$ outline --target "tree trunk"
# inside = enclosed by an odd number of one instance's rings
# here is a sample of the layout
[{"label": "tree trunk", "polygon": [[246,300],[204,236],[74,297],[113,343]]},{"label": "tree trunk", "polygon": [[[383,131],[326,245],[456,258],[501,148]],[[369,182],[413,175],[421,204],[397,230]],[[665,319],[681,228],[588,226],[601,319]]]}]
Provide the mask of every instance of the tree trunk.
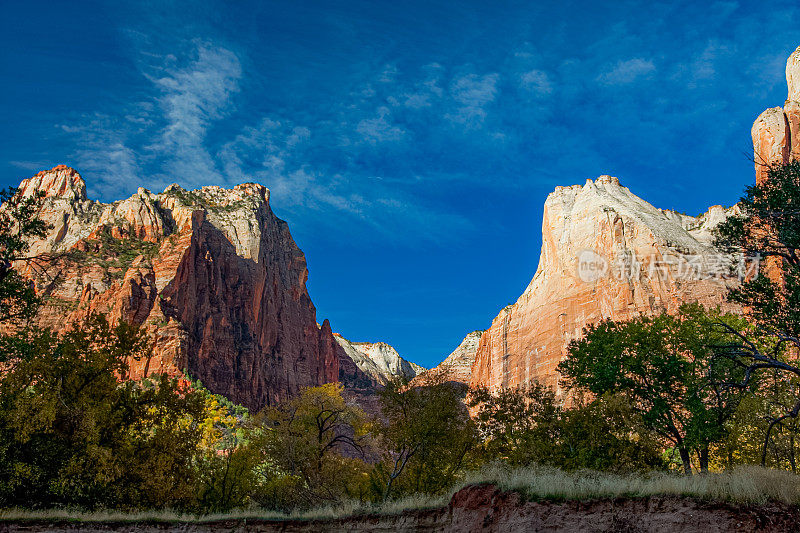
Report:
[{"label": "tree trunk", "polygon": [[708,472],[709,455],[709,451],[707,447],[706,447],[699,450],[700,470],[701,474],[707,474]]},{"label": "tree trunk", "polygon": [[684,473],[689,476],[693,475],[692,474],[691,467],[691,460],[690,455],[687,449],[681,446],[679,449],[681,459],[684,469]]}]

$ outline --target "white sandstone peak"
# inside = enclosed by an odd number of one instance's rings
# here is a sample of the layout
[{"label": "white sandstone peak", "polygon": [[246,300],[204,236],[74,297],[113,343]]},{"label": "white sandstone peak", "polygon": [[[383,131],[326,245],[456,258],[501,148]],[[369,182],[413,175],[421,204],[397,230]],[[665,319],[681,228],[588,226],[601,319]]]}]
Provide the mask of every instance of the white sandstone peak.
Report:
[{"label": "white sandstone peak", "polygon": [[410,380],[426,370],[422,367],[402,358],[394,347],[384,342],[352,342],[338,334],[333,335],[345,352],[361,370],[375,379],[381,384],[385,384],[390,380],[398,377]]}]

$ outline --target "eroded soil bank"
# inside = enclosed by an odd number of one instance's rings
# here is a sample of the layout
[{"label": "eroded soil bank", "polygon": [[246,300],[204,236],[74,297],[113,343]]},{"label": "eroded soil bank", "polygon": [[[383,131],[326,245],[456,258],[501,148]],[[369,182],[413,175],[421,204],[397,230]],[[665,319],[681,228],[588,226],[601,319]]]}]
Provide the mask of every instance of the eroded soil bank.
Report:
[{"label": "eroded soil bank", "polygon": [[601,500],[586,502],[529,502],[516,493],[503,492],[492,486],[468,486],[455,494],[447,507],[435,510],[413,511],[391,516],[361,516],[342,519],[318,521],[291,521],[226,520],[204,523],[90,523],[34,521],[0,523],[0,532],[82,531],[87,532],[176,532],[209,533],[246,531],[269,532],[313,532],[320,531],[350,533],[373,532],[493,532],[504,533],[538,531],[600,532],[688,532],[709,533],[735,531],[758,531],[781,532],[797,531],[800,526],[800,508],[779,504],[752,506],[710,503],[672,497],[654,497],[645,499]]}]

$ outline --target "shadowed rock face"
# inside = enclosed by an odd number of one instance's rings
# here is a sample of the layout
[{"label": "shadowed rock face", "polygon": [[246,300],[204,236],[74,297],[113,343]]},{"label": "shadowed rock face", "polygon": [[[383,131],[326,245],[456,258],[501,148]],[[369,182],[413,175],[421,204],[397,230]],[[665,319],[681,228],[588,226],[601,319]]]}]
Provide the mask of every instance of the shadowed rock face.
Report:
[{"label": "shadowed rock face", "polygon": [[730,258],[720,255],[712,245],[712,228],[727,216],[728,212],[718,205],[696,218],[656,208],[633,194],[614,177],[602,176],[581,186],[559,187],[546,199],[542,227],[542,248],[538,268],[531,282],[517,302],[504,308],[481,337],[472,369],[470,385],[494,388],[526,385],[536,380],[557,387],[556,366],[565,354],[569,341],[580,337],[585,326],[605,318],[624,320],[643,314],[675,312],[681,303],[698,301],[708,306],[732,307],[726,301],[728,286],[738,281],[729,277]]},{"label": "shadowed rock face", "polygon": [[71,168],[59,166],[21,182],[20,193],[27,196],[42,190],[46,198],[40,215],[54,227],[45,239],[32,243],[32,254],[48,254],[53,258],[41,268],[31,264],[23,266],[47,301],[38,318],[41,325],[60,330],[73,326],[93,312],[107,313],[113,321],[125,320],[143,326],[155,340],[151,358],[131,362],[131,378],[139,378],[157,371],[176,375],[186,370],[211,390],[254,409],[279,401],[303,387],[341,380],[356,388],[369,388],[375,384],[346,357],[334,338],[327,320],[318,326],[315,309],[306,290],[307,271],[305,257],[293,240],[286,223],[273,215],[268,202],[269,190],[257,184],[243,184],[228,190],[213,186],[187,192],[174,184],[158,195],[141,188],[128,200],[107,204],[87,200],[84,180]]}]

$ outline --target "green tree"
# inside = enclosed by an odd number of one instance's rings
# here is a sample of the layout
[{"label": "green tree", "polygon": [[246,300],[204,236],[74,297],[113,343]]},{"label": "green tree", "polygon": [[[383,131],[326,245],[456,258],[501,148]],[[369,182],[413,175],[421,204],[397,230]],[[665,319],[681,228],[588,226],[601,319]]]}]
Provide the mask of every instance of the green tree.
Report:
[{"label": "green tree", "polygon": [[475,428],[462,401],[463,392],[454,384],[442,382],[432,382],[424,386],[412,387],[400,380],[389,382],[380,394],[381,406],[384,421],[379,430],[383,457],[372,472],[372,486],[377,497],[383,500],[396,496],[413,493],[438,494],[450,488],[465,468],[469,453],[477,442]]},{"label": "green tree", "polygon": [[49,226],[37,216],[43,197],[41,193],[22,197],[14,187],[0,190],[0,261],[0,302],[2,311],[0,322],[16,321],[30,315],[30,302],[35,300],[30,287],[13,268],[16,261],[32,261],[38,259],[27,255],[33,238],[44,238]]},{"label": "green tree", "polygon": [[714,357],[714,347],[730,341],[730,334],[717,326],[723,321],[741,329],[745,325],[741,319],[733,315],[722,315],[717,311],[707,311],[697,304],[682,305],[676,317],[665,314],[654,317],[642,317],[626,322],[604,321],[586,328],[583,338],[570,343],[568,356],[558,366],[567,389],[582,389],[599,396],[609,393],[624,395],[646,426],[671,443],[679,450],[684,471],[691,475],[691,452],[697,452],[700,472],[708,471],[710,446],[725,438],[726,422],[734,413],[741,397],[740,389],[723,386],[723,382],[741,375],[740,367],[733,361]]},{"label": "green tree", "polygon": [[197,466],[199,482],[197,508],[203,512],[226,512],[236,508],[243,508],[253,504],[253,497],[259,490],[259,469],[264,460],[263,452],[258,445],[260,430],[253,422],[248,409],[206,389],[200,380],[190,380],[192,390],[203,396],[204,402],[203,416],[200,422],[201,436],[197,452]]},{"label": "green tree", "polygon": [[73,505],[88,508],[104,507],[131,508],[190,507],[195,499],[194,453],[201,436],[202,397],[180,388],[178,381],[160,375],[144,382],[120,381],[127,372],[127,360],[144,356],[149,346],[141,331],[125,324],[110,326],[103,316],[95,316],[82,326],[58,337],[45,330],[30,341],[27,356],[16,361],[0,381],[0,506],[46,507],[56,505]]},{"label": "green tree", "polygon": [[25,327],[36,312],[40,303],[31,282],[19,274],[15,267],[16,262],[27,262],[35,266],[41,258],[28,256],[29,244],[32,239],[45,237],[49,226],[36,216],[42,200],[42,194],[22,197],[15,188],[11,188],[0,191],[0,257],[0,323],[3,333],[0,337],[0,362],[12,360],[25,355],[26,340],[29,336]]},{"label": "green tree", "polygon": [[776,418],[776,413],[782,414],[791,411],[796,401],[797,381],[784,372],[774,369],[769,371],[760,371],[758,380],[754,382],[753,393],[745,396],[728,424],[728,430],[726,438],[716,446],[717,467],[728,468],[737,464],[761,464],[767,467],[785,469],[797,472],[797,464],[800,453],[800,425],[797,418],[791,417],[778,421],[770,431],[770,425]]},{"label": "green tree", "polygon": [[504,388],[492,393],[487,387],[480,387],[469,392],[468,405],[475,410],[474,418],[481,443],[480,452],[484,461],[500,460],[514,466],[527,465],[533,463],[552,464],[558,433],[561,410],[551,389],[536,383],[528,387]]},{"label": "green tree", "polygon": [[359,458],[364,455],[364,446],[371,428],[368,418],[355,403],[344,398],[342,384],[330,383],[320,386],[303,389],[298,395],[259,415],[258,422],[262,430],[258,445],[262,449],[265,463],[260,469],[263,485],[260,502],[266,506],[287,510],[296,506],[306,507],[339,501],[360,491],[359,485],[365,484],[367,467]]},{"label": "green tree", "polygon": [[[792,469],[796,469],[795,444],[800,404],[797,393],[800,370],[797,363],[797,355],[800,351],[800,228],[800,162],[793,161],[787,164],[771,166],[763,183],[748,186],[739,203],[740,213],[729,218],[717,227],[717,245],[731,252],[743,252],[745,256],[763,258],[761,272],[730,291],[728,299],[743,304],[746,313],[772,337],[772,347],[760,347],[747,335],[740,335],[740,341],[721,351],[721,355],[742,365],[747,375],[739,385],[757,389],[759,397],[748,402],[753,413],[742,412],[738,418],[741,424],[759,428],[766,423],[761,450],[761,464],[781,464],[786,460]],[[726,449],[733,456],[737,450],[735,445]]]},{"label": "green tree", "polygon": [[481,442],[479,449],[482,462],[501,461],[513,466],[522,466],[532,464],[545,464],[569,470],[588,469],[611,471],[649,470],[665,467],[661,455],[661,445],[651,432],[645,428],[638,413],[633,410],[626,399],[618,395],[605,395],[588,402],[573,397],[574,404],[570,407],[562,407],[551,389],[537,383],[528,387],[502,389],[493,393],[482,387],[470,393],[470,406],[476,410],[475,418]]},{"label": "green tree", "polygon": [[742,304],[757,323],[770,326],[778,331],[795,336],[800,335],[800,162],[792,162],[786,165],[772,166],[764,183],[748,186],[739,203],[740,213],[730,217],[716,228],[716,245],[730,252],[743,252],[746,256],[764,259],[770,275],[763,275],[763,264],[761,275],[747,279],[738,287],[730,290],[729,299]]},{"label": "green tree", "polygon": [[242,443],[235,441],[222,449],[206,451],[199,463],[198,468],[199,474],[198,509],[204,512],[226,512],[232,509],[247,507],[259,488],[259,468],[263,461],[262,451],[254,443],[248,442]]},{"label": "green tree", "polygon": [[240,433],[241,409],[199,387],[187,388],[184,382],[157,375],[139,382],[123,381],[128,372],[128,361],[144,357],[150,346],[140,330],[123,324],[112,326],[99,315],[60,336],[31,326],[40,302],[32,283],[15,269],[27,264],[26,275],[35,273],[49,257],[29,255],[30,241],[45,237],[48,226],[37,217],[43,195],[20,196],[14,189],[0,191],[0,327],[0,361],[8,364],[0,378],[0,504],[25,506],[76,505],[84,507],[156,508],[171,507],[198,510],[222,510],[241,504],[244,482],[253,478],[252,468],[241,466],[254,455],[248,447],[235,445]]},{"label": "green tree", "polygon": [[567,470],[587,469],[618,472],[645,471],[664,469],[666,464],[662,456],[663,444],[657,436],[645,426],[640,413],[636,412],[628,399],[619,394],[611,395],[607,394],[584,404],[582,403],[563,411],[558,427],[557,446],[554,446],[554,465]]}]

